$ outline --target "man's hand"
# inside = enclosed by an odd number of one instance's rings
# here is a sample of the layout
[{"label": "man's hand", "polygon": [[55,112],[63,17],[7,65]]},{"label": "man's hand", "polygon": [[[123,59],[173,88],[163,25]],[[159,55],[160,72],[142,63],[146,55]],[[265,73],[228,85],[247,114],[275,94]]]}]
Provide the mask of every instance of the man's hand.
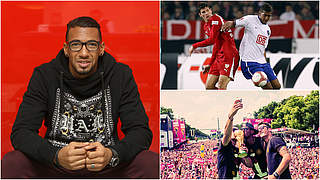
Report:
[{"label": "man's hand", "polygon": [[232,108],[228,116],[228,118],[232,120],[234,116],[238,111],[238,110],[243,108],[243,104],[241,102],[239,103],[234,103]]},{"label": "man's hand", "polygon": [[220,31],[225,32],[229,31],[234,25],[234,22],[232,21],[227,21],[227,22],[223,24]]},{"label": "man's hand", "polygon": [[208,73],[210,69],[210,65],[203,65],[202,68],[202,72],[203,74]]},{"label": "man's hand", "polygon": [[278,179],[273,175],[269,175],[268,178],[269,179]]},{"label": "man's hand", "polygon": [[99,171],[103,169],[110,161],[112,156],[112,152],[109,148],[105,148],[100,142],[93,142],[95,143],[90,143],[90,145],[85,147],[87,151],[86,166],[89,171]]},{"label": "man's hand", "polygon": [[248,152],[248,148],[246,146],[242,146],[238,149],[245,151],[247,154]]},{"label": "man's hand", "polygon": [[71,143],[61,149],[58,154],[58,160],[60,165],[66,169],[71,170],[77,170],[85,168],[86,158],[86,151],[85,147],[89,145],[89,143],[79,142],[71,142]]},{"label": "man's hand", "polygon": [[235,114],[236,114],[238,110],[242,108],[243,106],[241,102],[237,103],[235,102],[233,105],[233,106],[229,114],[228,115],[228,119],[226,125],[224,129],[224,134],[222,140],[222,144],[223,146],[227,146],[231,139],[233,123],[233,118]]},{"label": "man's hand", "polygon": [[194,50],[193,46],[191,45],[189,49],[189,54],[187,55],[191,56],[191,55]]}]

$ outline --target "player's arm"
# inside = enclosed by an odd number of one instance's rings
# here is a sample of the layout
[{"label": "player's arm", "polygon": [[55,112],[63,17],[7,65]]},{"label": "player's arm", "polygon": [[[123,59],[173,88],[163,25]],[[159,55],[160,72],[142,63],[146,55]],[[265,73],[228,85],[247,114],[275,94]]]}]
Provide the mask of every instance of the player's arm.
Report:
[{"label": "player's arm", "polygon": [[121,96],[116,100],[119,100],[119,109],[118,114],[120,118],[121,124],[121,131],[124,133],[125,137],[115,144],[110,146],[114,151],[118,154],[120,163],[125,162],[129,162],[133,160],[139,152],[149,149],[152,141],[153,134],[149,127],[149,119],[146,113],[143,105],[141,100],[137,85],[132,72],[131,68],[125,65],[121,65],[119,68],[119,74],[121,83],[119,87]]},{"label": "player's arm", "polygon": [[34,69],[34,71],[29,82],[29,84],[25,93],[14,123],[12,128],[11,137],[11,142],[15,150],[19,150],[25,154],[29,157],[43,164],[49,165],[54,163],[54,159],[57,152],[59,148],[52,145],[48,140],[41,137],[38,133],[42,125],[44,117],[46,117],[48,112],[48,91],[47,87],[46,74],[44,70],[39,67]]},{"label": "player's arm", "polygon": [[237,19],[233,21],[228,21],[222,25],[220,32],[221,31],[226,32],[230,30],[231,28],[238,27],[246,27],[249,23],[250,16],[245,16],[239,19]]},{"label": "player's arm", "polygon": [[200,42],[196,43],[192,45],[194,49],[198,48],[199,47],[204,47],[208,46],[213,45],[218,35],[219,31],[218,27],[214,27],[213,29],[212,27],[210,34],[208,38]]},{"label": "player's arm", "polygon": [[286,147],[287,146],[284,146],[280,147],[279,153],[282,157],[282,159],[278,167],[278,168],[274,171],[280,175],[284,172],[287,167],[288,167],[291,160],[291,157]]},{"label": "player's arm", "polygon": [[230,30],[230,29],[235,27],[236,23],[236,21],[229,21],[225,22],[221,27],[221,30],[219,31],[226,32]]},{"label": "player's arm", "polygon": [[222,23],[222,22],[216,19],[214,19],[210,22],[212,22],[212,27],[208,38],[200,42],[193,44],[189,49],[189,55],[191,55],[191,54],[196,48],[201,47],[206,47],[214,44],[220,32],[219,33]]},{"label": "player's arm", "polygon": [[234,103],[232,108],[228,116],[228,121],[227,119],[226,125],[224,129],[224,135],[222,139],[222,144],[223,146],[227,146],[231,139],[232,132],[233,126],[233,119],[235,115],[238,111],[240,109],[243,107],[242,103]]},{"label": "player's arm", "polygon": [[223,146],[227,146],[231,139],[232,130],[233,126],[233,118],[230,118],[230,115],[227,121],[226,125],[224,129],[224,134],[222,140],[222,144]]}]

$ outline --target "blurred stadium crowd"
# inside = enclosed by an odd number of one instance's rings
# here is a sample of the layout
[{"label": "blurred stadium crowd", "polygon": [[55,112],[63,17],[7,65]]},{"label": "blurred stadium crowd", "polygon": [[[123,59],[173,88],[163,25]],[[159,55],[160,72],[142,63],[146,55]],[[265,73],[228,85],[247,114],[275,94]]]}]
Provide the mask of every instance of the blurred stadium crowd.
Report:
[{"label": "blurred stadium crowd", "polygon": [[[271,20],[310,20],[319,19],[319,1],[292,1],[294,2],[265,1],[272,5],[274,10]],[[212,9],[213,13],[216,13],[223,17],[226,20],[230,20],[237,19],[245,15],[254,14],[257,12],[264,2],[262,1],[209,1],[208,4]],[[161,3],[161,16],[162,20],[200,20],[200,17],[198,15],[198,5],[203,1],[165,1]]]},{"label": "blurred stadium crowd", "polygon": [[[160,156],[161,168],[161,179],[214,179],[218,178],[217,159],[217,154],[218,140],[206,140],[204,141],[181,145],[180,147],[170,150],[166,150],[161,152]],[[297,146],[293,147],[288,147],[289,152],[291,156],[290,171],[292,179],[319,179],[319,146],[310,146],[306,147]],[[239,177],[242,179],[250,179],[254,177],[254,172],[249,168],[241,164],[239,170]],[[202,159],[201,155],[201,150],[200,152],[201,145],[204,145],[204,155]],[[285,141],[289,141],[293,140],[289,137],[284,137]],[[312,137],[313,139],[316,137]]]}]

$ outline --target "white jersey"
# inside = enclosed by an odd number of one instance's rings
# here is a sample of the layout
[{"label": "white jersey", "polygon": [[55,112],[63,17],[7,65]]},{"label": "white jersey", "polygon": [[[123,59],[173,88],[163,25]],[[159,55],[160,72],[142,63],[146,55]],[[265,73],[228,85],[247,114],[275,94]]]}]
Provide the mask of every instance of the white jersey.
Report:
[{"label": "white jersey", "polygon": [[244,27],[244,35],[239,48],[239,52],[241,59],[241,60],[249,62],[257,62],[262,64],[267,62],[266,61],[264,54],[265,50],[267,47],[268,43],[271,33],[270,27],[266,24],[262,24],[258,17],[258,15],[248,15],[236,20],[236,27]]}]

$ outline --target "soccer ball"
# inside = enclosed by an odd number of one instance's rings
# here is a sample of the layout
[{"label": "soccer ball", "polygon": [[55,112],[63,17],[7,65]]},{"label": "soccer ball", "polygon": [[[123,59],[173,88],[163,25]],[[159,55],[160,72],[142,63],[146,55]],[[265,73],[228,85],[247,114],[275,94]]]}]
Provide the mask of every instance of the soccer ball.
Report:
[{"label": "soccer ball", "polygon": [[264,72],[260,71],[256,72],[255,72],[252,77],[252,80],[255,85],[261,87],[265,86],[267,83],[267,76]]}]

